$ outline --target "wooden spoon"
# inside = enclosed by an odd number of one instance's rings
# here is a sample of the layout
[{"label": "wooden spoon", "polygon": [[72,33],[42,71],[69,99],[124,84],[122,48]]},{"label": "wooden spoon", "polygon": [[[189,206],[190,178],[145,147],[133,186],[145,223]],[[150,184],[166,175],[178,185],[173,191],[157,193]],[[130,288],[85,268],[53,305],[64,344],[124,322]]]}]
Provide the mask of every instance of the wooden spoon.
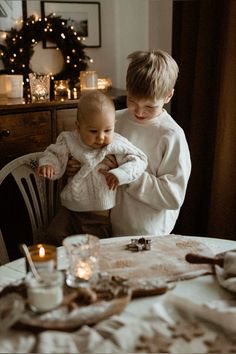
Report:
[{"label": "wooden spoon", "polygon": [[31,268],[32,273],[39,283],[40,282],[44,282],[44,281],[38,272],[33,262],[29,251],[27,246],[25,245],[27,244],[20,244],[20,247],[26,257],[29,264],[30,270]]},{"label": "wooden spoon", "polygon": [[217,265],[221,267],[225,266],[224,265],[224,258],[207,257],[207,256],[191,253],[187,253],[189,254],[186,254],[185,258],[189,263],[202,264],[210,264]]}]

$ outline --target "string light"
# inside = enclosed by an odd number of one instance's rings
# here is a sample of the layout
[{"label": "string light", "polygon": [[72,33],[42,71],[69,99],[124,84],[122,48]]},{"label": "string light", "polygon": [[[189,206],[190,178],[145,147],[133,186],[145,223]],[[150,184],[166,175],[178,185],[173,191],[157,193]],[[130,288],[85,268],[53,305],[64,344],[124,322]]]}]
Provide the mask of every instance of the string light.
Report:
[{"label": "string light", "polygon": [[0,55],[4,65],[5,72],[9,74],[12,73],[21,74],[24,76],[25,88],[26,90],[29,82],[28,75],[30,71],[29,63],[36,44],[41,41],[47,41],[55,43],[57,51],[61,50],[62,56],[63,54],[64,64],[62,70],[51,78],[53,80],[60,80],[67,79],[71,88],[73,88],[79,79],[80,71],[86,70],[88,67],[88,62],[93,62],[86,54],[83,50],[87,47],[82,43],[81,38],[74,30],[73,26],[67,26],[65,20],[55,16],[55,13],[46,17],[36,19],[36,17],[32,15],[24,21],[23,20],[21,29],[13,28],[6,35],[5,45],[0,45]]}]

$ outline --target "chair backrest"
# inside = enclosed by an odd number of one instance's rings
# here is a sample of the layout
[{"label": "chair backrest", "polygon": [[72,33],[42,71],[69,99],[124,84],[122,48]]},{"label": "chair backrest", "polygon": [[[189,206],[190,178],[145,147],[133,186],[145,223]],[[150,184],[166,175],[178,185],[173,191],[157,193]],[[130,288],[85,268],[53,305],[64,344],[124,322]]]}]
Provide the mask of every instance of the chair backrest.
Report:
[{"label": "chair backrest", "polygon": [[5,165],[0,171],[0,185],[10,174],[13,177],[22,196],[27,209],[32,230],[33,243],[41,242],[46,228],[54,215],[59,205],[60,197],[61,181],[50,181],[46,178],[40,177],[36,174],[37,162],[41,155],[42,157],[42,152],[35,152],[17,158]]},{"label": "chair backrest", "polygon": [[0,228],[0,265],[2,265],[9,262],[9,258],[7,250],[4,239]]}]

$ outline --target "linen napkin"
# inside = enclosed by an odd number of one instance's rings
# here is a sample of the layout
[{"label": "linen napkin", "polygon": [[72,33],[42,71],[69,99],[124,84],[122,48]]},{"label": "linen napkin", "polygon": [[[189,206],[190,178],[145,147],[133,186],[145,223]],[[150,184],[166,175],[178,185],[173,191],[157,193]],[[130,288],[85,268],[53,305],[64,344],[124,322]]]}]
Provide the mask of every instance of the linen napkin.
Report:
[{"label": "linen napkin", "polygon": [[228,277],[235,276],[236,278],[236,251],[229,251],[224,254],[224,267],[223,265],[225,276]]}]

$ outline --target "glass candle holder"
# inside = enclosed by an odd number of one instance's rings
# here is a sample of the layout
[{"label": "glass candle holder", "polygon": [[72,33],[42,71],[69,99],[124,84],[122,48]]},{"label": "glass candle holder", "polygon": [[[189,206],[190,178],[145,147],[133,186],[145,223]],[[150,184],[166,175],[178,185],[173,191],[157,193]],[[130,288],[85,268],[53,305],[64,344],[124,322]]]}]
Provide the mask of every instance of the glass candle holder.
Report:
[{"label": "glass candle holder", "polygon": [[[52,245],[42,244],[38,244],[36,245],[30,246],[28,249],[35,267],[38,271],[42,270],[49,271],[54,271],[57,267],[57,251],[56,247]],[[27,271],[29,271],[29,267],[27,259],[26,261],[26,267]]]},{"label": "glass candle holder", "polygon": [[54,80],[54,95],[55,99],[67,98],[68,96],[68,88],[69,90],[68,81],[66,80]]},{"label": "glass candle holder", "polygon": [[40,102],[49,101],[50,99],[50,75],[43,75],[34,73],[30,73],[29,76],[30,84],[31,98],[32,102]]},{"label": "glass candle holder", "polygon": [[106,90],[112,87],[112,82],[111,78],[105,77],[107,78],[98,78],[97,83],[97,88],[100,90]]},{"label": "glass candle holder", "polygon": [[39,272],[40,275],[43,281],[38,281],[30,271],[26,276],[27,296],[29,305],[31,309],[36,312],[45,312],[51,310],[55,308],[61,304],[63,300],[63,296],[64,276],[62,272],[57,271],[46,273]]},{"label": "glass candle holder", "polygon": [[99,246],[99,238],[95,236],[87,234],[80,234],[67,237],[63,241],[63,245],[66,251],[68,261],[68,265],[66,275],[66,284],[71,287],[75,288],[80,287],[88,287],[97,280],[98,273],[99,267],[98,262]]},{"label": "glass candle holder", "polygon": [[97,89],[97,83],[98,77],[96,71],[81,71],[80,74],[80,89],[81,91]]},{"label": "glass candle holder", "polygon": [[23,96],[23,75],[7,75],[7,97],[10,98],[22,98]]}]

